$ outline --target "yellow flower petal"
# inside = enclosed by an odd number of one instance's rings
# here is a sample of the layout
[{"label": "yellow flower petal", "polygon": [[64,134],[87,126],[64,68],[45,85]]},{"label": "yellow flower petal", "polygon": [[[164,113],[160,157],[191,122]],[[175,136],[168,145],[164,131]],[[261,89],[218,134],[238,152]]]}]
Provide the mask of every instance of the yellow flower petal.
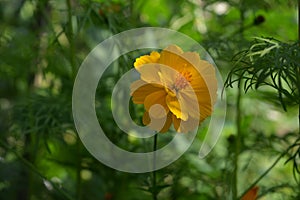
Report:
[{"label": "yellow flower petal", "polygon": [[181,104],[186,113],[187,113],[193,118],[200,118],[200,109],[197,96],[195,93],[189,94],[186,93],[188,92],[183,91],[179,93],[178,92],[178,97],[179,101]]},{"label": "yellow flower petal", "polygon": [[178,118],[183,119],[181,120],[186,120],[188,119],[188,115],[186,111],[182,109],[182,106],[184,105],[181,105],[177,98],[178,97],[174,97],[170,95],[167,95],[166,100],[167,105],[171,112]]},{"label": "yellow flower petal", "polygon": [[181,120],[174,115],[172,117],[173,124],[176,131],[178,131],[180,126]]},{"label": "yellow flower petal", "polygon": [[160,57],[160,54],[158,52],[154,51],[149,54],[151,55],[145,55],[138,58],[136,60],[134,64],[134,66],[138,71],[139,69],[139,67],[145,64],[153,63],[157,63]]},{"label": "yellow flower petal", "polygon": [[141,66],[140,65],[138,71],[140,74],[140,76],[143,81],[150,83],[154,83],[159,84],[161,83],[159,74],[160,70],[159,64],[155,64],[151,63],[153,64],[145,64]]},{"label": "yellow flower petal", "polygon": [[204,105],[200,104],[200,120],[201,122],[205,119],[210,116],[213,110],[211,105],[210,104],[206,104]]},{"label": "yellow flower petal", "polygon": [[164,127],[158,132],[164,133],[168,131],[172,123],[172,113],[169,112],[167,116],[166,123],[165,121]]},{"label": "yellow flower petal", "polygon": [[205,92],[209,93],[210,98],[212,103],[215,103],[217,98],[217,92],[218,86],[215,71],[214,67],[209,63],[206,61],[201,61],[201,65],[199,69],[201,74],[193,74],[193,78],[191,82],[191,85],[193,89],[194,89],[196,93],[201,92],[201,93]]},{"label": "yellow flower petal", "polygon": [[[168,131],[172,123],[172,113],[169,112],[168,115],[164,116],[167,118],[162,119],[157,119],[153,117],[150,117],[149,113],[147,112],[145,112],[143,118],[143,124],[149,126],[150,129],[157,131],[161,133],[164,133]],[[165,119],[165,121],[163,120]]]},{"label": "yellow flower petal", "polygon": [[165,52],[171,52],[175,54],[179,54],[178,55],[183,53],[182,49],[176,45],[169,45],[169,46],[165,48],[162,52],[162,53]]},{"label": "yellow flower petal", "polygon": [[178,71],[175,70],[167,66],[162,65],[160,66],[159,67],[159,75],[161,83],[165,86],[163,87],[165,87],[169,89],[171,89],[167,87],[171,87],[174,83],[174,80],[177,75],[179,74]]},{"label": "yellow flower petal", "polygon": [[182,66],[186,63],[180,56],[183,52],[179,47],[175,45],[172,45],[164,49],[161,53],[160,60],[159,58],[159,63],[166,65],[178,71],[182,68]]},{"label": "yellow flower petal", "polygon": [[186,52],[182,54],[182,58],[183,56],[185,60],[192,66],[199,66],[199,65],[201,61],[199,54],[195,52]]},{"label": "yellow flower petal", "polygon": [[160,90],[164,90],[162,86],[155,84],[149,84],[143,81],[139,80],[134,82],[131,85],[131,93],[132,99],[135,104],[143,104],[145,100],[145,99],[148,95]]},{"label": "yellow flower petal", "polygon": [[[165,90],[163,89],[162,89],[148,95],[145,99],[144,104],[146,111],[149,112],[150,115],[156,118],[161,118],[165,117],[169,110],[166,103],[166,96],[167,94]],[[159,105],[156,105],[157,104]]]},{"label": "yellow flower petal", "polygon": [[149,124],[151,120],[148,112],[146,112],[148,111],[144,112],[143,119],[143,123],[144,125],[148,125]]},{"label": "yellow flower petal", "polygon": [[186,121],[181,120],[174,115],[172,117],[172,122],[173,120],[174,127],[177,132],[184,133],[189,133],[187,132],[192,131],[194,130],[198,127],[199,123],[199,120],[192,118],[190,118]]},{"label": "yellow flower petal", "polygon": [[[185,105],[188,113],[192,118],[199,119],[200,121],[204,121],[203,120],[211,115],[214,102],[211,102],[211,100],[210,96],[208,92],[202,93],[196,93],[197,97],[197,100],[195,100],[195,95],[192,90],[188,92],[186,91],[180,93],[180,100],[182,101],[182,105]],[[197,108],[198,106],[198,110]]]}]

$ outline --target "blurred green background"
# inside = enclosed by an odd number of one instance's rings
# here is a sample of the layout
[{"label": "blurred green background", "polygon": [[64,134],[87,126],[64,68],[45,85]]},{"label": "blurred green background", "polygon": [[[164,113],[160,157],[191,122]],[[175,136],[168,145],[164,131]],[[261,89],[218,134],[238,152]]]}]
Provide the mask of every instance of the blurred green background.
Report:
[{"label": "blurred green background", "polygon": [[[92,200],[128,200],[151,199],[151,173],[131,174],[117,171],[102,164],[88,153],[77,136],[72,117],[71,101],[73,85],[77,72],[82,61],[95,46],[110,36],[132,28],[153,26],[170,28],[188,35],[204,46],[214,59],[224,80],[234,65],[233,56],[249,46],[254,37],[271,37],[287,43],[298,41],[297,0],[150,0],[0,0],[0,195],[0,199],[17,200],[61,199]],[[276,91],[266,89],[262,92],[251,91],[246,94],[235,87],[226,89],[227,97],[227,113],[225,125],[221,137],[213,151],[203,160],[198,158],[199,145],[201,141],[201,132],[187,152],[178,160],[166,168],[157,171],[157,184],[161,187],[157,199],[185,200],[234,199],[241,195],[274,161],[284,150],[292,144],[298,129],[298,107],[289,106],[286,113],[276,99]],[[121,75],[133,67],[134,61],[142,52],[133,52],[118,59],[99,84],[95,103],[97,112],[108,113],[105,117],[99,115],[99,121],[107,135],[114,143],[131,151],[144,152],[151,149],[151,142],[134,140],[117,128],[111,114],[110,98],[113,87]],[[259,199],[300,199],[300,185],[293,173],[293,162],[284,163],[289,157],[283,157],[269,173],[259,181]],[[142,115],[142,110],[131,106],[132,118],[139,121]],[[240,135],[238,153],[236,146],[237,131]],[[169,140],[168,135],[162,135],[162,141]]]}]

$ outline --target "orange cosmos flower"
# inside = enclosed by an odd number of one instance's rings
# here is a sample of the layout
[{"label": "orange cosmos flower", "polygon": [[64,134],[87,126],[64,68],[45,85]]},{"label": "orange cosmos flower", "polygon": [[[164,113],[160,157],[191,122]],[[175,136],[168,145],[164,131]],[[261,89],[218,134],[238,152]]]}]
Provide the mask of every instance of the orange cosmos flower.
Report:
[{"label": "orange cosmos flower", "polygon": [[260,189],[256,186],[252,188],[240,199],[243,200],[256,200],[257,198],[258,190]]},{"label": "orange cosmos flower", "polygon": [[154,51],[149,55],[145,55],[137,58],[134,64],[135,69],[140,73],[140,79],[131,84],[131,91],[132,99],[135,104],[143,104],[145,108],[145,112],[143,118],[143,123],[152,129],[162,133],[168,131],[172,123],[177,132],[185,133],[195,129],[204,119],[211,115],[213,107],[217,97],[217,81],[214,67],[208,62],[200,59],[199,55],[195,52],[184,52],[178,46],[170,45],[160,53]]}]

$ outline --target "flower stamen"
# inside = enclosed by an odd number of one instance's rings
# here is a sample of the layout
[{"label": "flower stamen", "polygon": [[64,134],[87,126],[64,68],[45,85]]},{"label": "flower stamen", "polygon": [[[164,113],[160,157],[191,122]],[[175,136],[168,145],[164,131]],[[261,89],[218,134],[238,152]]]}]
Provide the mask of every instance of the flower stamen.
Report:
[{"label": "flower stamen", "polygon": [[184,71],[176,75],[173,87],[176,92],[180,90],[185,88],[187,86],[188,86],[189,82],[191,82],[192,76],[192,75],[189,71]]}]

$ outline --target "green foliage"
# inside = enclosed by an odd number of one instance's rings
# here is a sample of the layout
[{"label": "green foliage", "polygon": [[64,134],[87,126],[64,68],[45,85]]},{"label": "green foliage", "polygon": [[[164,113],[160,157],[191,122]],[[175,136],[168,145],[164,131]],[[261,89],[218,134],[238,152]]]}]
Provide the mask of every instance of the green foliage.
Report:
[{"label": "green foliage", "polygon": [[300,47],[298,42],[291,44],[284,43],[274,39],[260,38],[256,38],[248,49],[237,54],[234,58],[235,64],[228,76],[228,78],[225,82],[225,86],[232,87],[234,82],[238,82],[239,86],[243,84],[244,89],[246,92],[251,88],[257,89],[263,86],[267,86],[275,89],[278,95],[278,99],[285,110],[286,110],[286,104],[291,105],[299,105],[300,93],[299,95],[300,87],[300,79],[299,75],[300,69],[299,63],[300,57]]}]

